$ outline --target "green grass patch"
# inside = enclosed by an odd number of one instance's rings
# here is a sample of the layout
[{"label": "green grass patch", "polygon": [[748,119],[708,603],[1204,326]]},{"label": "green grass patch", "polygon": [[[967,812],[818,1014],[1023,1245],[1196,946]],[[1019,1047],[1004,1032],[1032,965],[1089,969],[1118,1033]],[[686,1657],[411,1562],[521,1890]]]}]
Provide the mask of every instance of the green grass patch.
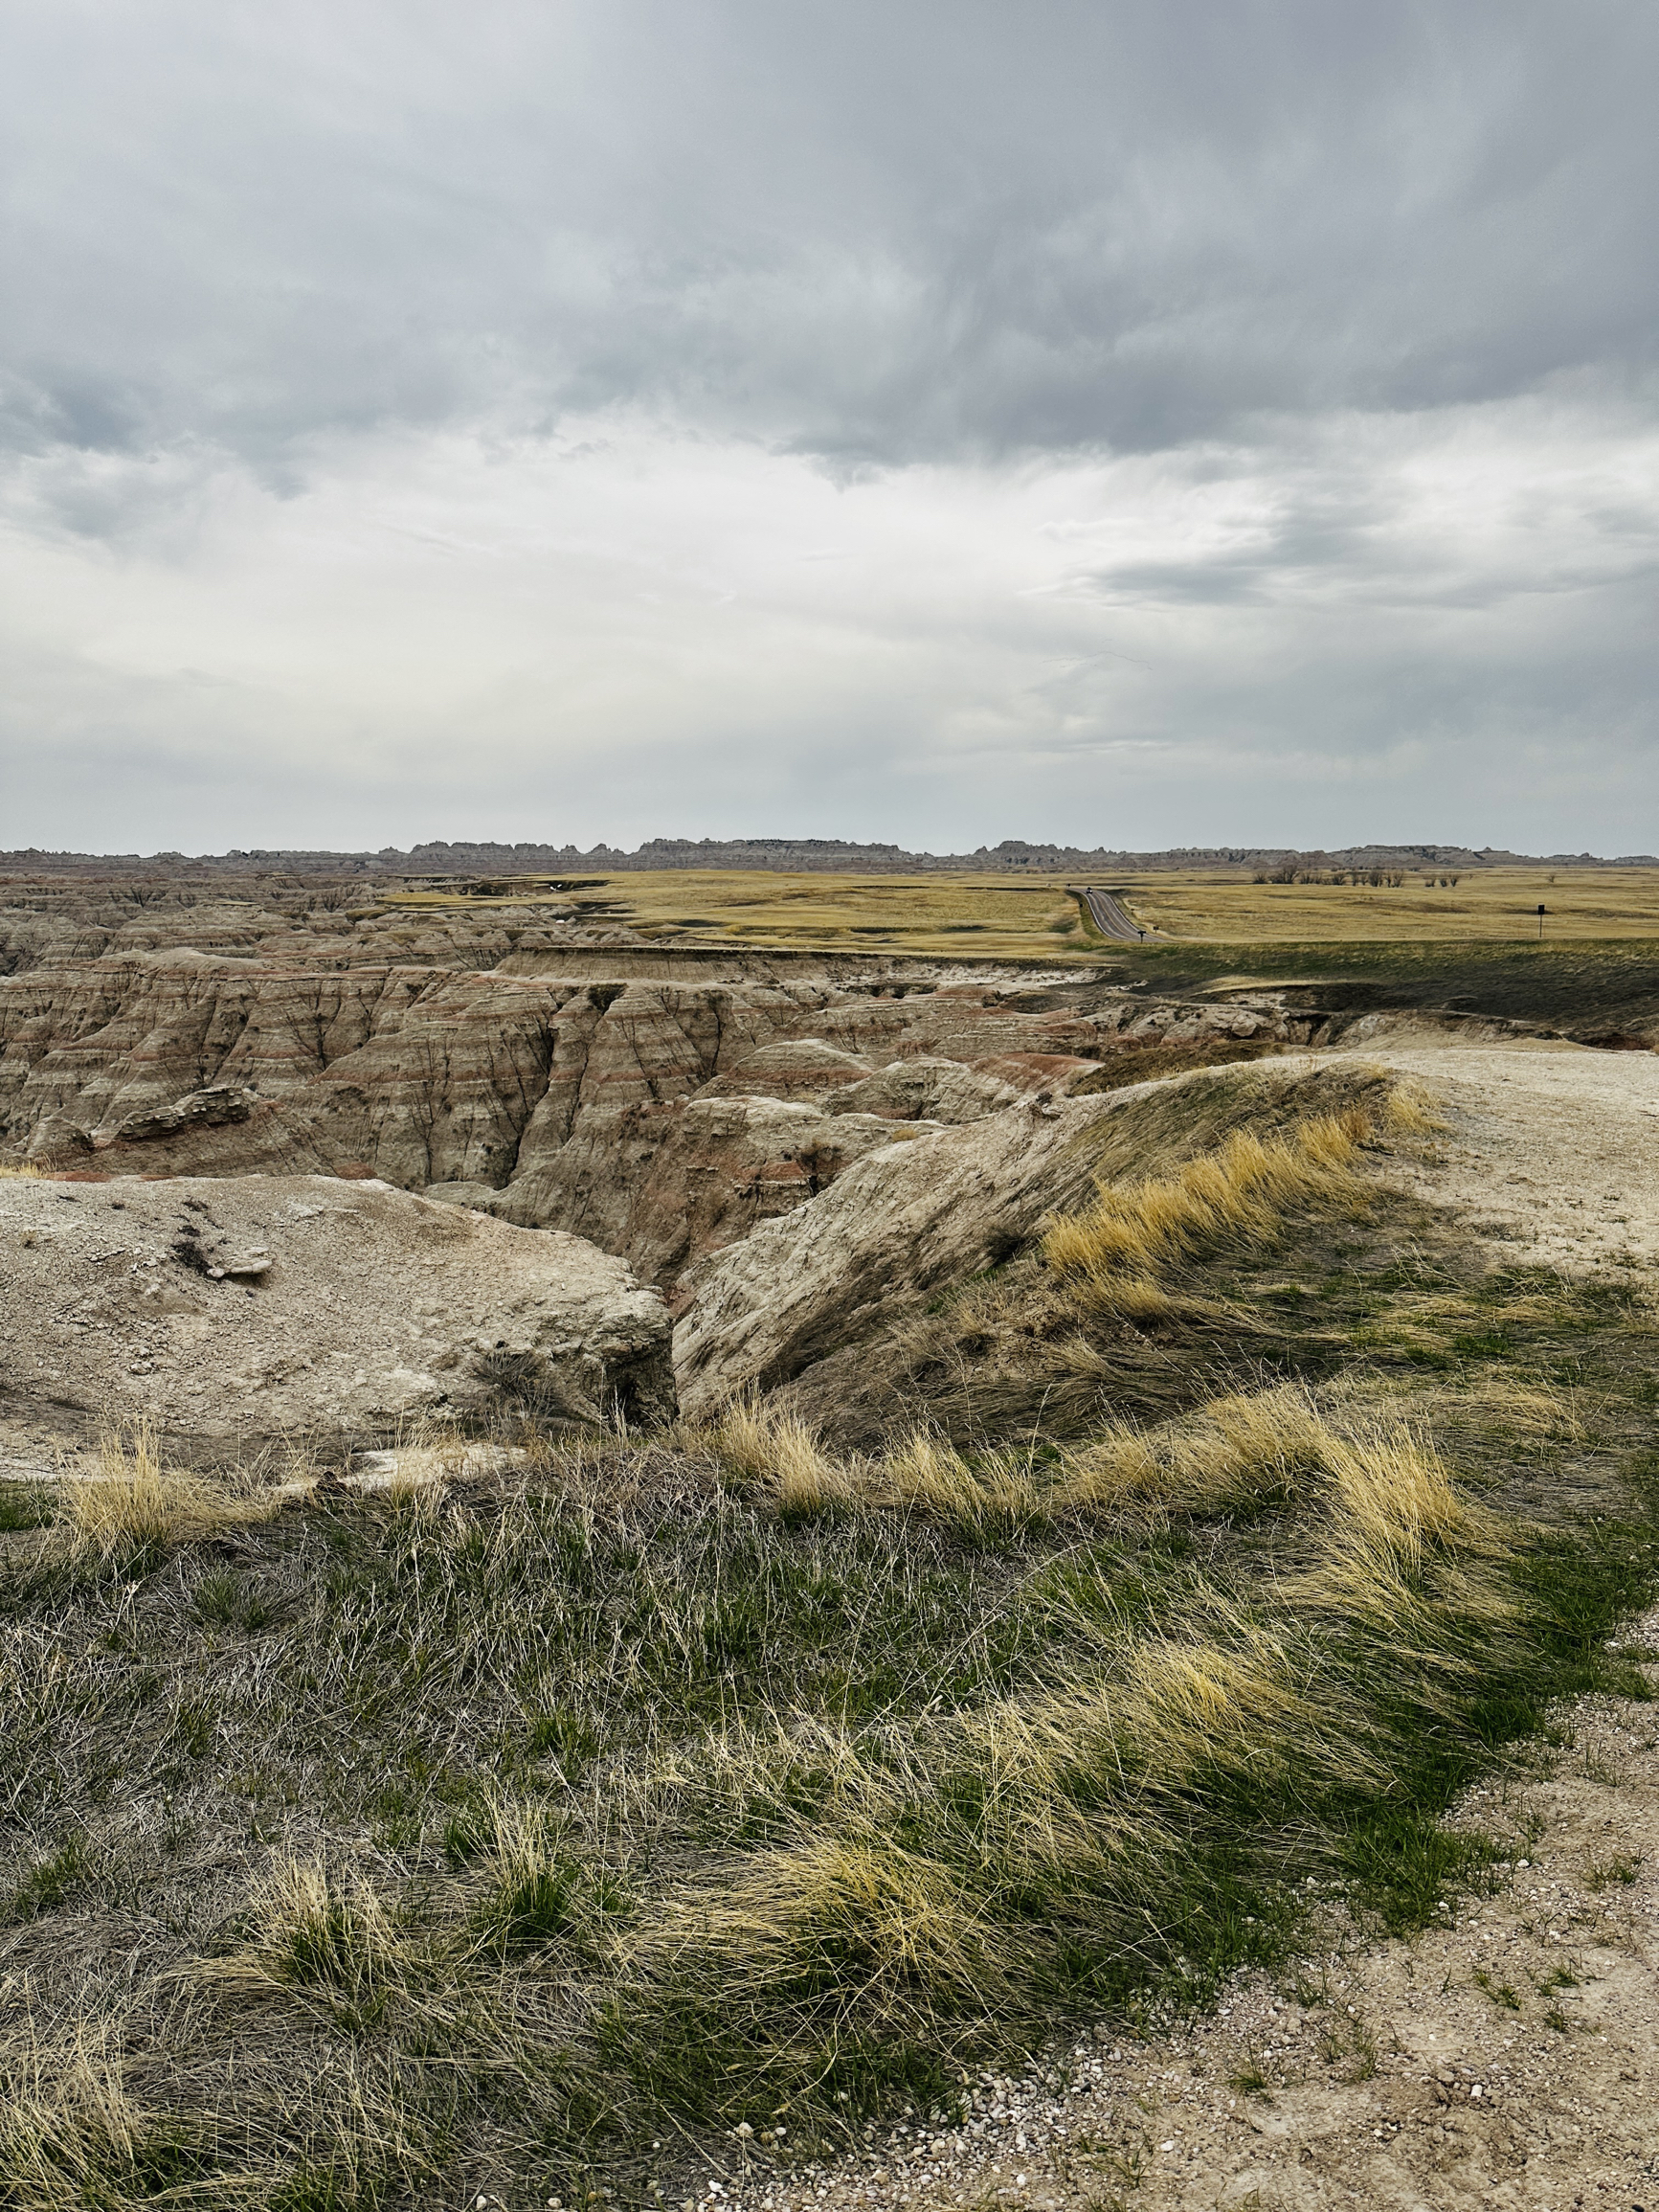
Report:
[{"label": "green grass patch", "polygon": [[0,1480],[0,1533],[28,1531],[51,1525],[55,1516],[52,1501],[44,1486],[9,1479]]}]

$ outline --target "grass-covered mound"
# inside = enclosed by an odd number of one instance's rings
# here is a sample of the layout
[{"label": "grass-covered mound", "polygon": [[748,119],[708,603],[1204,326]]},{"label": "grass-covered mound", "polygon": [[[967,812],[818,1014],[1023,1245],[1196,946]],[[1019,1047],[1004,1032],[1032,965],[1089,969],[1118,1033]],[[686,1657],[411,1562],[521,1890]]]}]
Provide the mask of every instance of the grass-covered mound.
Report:
[{"label": "grass-covered mound", "polygon": [[[1409,1925],[1483,1862],[1480,1840],[1441,1831],[1437,1812],[1507,1738],[1542,1726],[1549,1700],[1597,1681],[1606,1629],[1649,1590],[1655,1554],[1643,1509],[1655,1324],[1630,1289],[1490,1269],[1376,1195],[1381,1110],[1225,1136],[1054,1225],[1029,1282],[1104,1363],[1060,1427],[980,1434],[917,1423],[875,1454],[834,1453],[787,1411],[739,1406],[714,1430],[661,1439],[535,1437],[510,1478],[452,1479],[256,1517],[258,1501],[118,1454],[105,1491],[0,1497],[0,1802],[4,1811],[0,2205],[332,2208],[673,2188],[687,2133],[747,2128],[750,2159],[783,2160],[893,2106],[948,2107],[972,2061],[1026,2048],[1078,2015],[1147,2015],[1203,1998],[1234,1965],[1283,1955],[1312,1897],[1339,1885],[1391,1925]],[[1162,1410],[1112,1392],[1136,1342],[1187,1382]],[[1252,1372],[1213,1316],[1267,1310],[1276,1362]]]}]

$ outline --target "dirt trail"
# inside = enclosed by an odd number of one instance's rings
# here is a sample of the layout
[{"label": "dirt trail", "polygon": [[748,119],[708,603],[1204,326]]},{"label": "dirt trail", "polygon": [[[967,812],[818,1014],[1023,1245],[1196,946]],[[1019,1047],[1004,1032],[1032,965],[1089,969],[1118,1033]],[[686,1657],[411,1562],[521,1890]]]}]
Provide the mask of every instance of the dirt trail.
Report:
[{"label": "dirt trail", "polygon": [[1476,1230],[1523,1248],[1514,1256],[1574,1269],[1621,1259],[1659,1260],[1659,1053],[1603,1051],[1557,1041],[1530,1040],[1476,1045],[1410,1030],[1354,1044],[1352,1053],[1422,1078],[1441,1103],[1449,1122],[1439,1160],[1408,1172],[1423,1194],[1453,1208]]}]

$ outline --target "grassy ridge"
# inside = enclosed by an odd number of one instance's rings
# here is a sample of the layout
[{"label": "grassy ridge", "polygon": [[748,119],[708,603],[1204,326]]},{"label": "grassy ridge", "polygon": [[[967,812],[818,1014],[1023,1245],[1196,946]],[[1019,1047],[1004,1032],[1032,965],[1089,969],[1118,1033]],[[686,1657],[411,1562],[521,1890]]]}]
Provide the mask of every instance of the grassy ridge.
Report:
[{"label": "grassy ridge", "polygon": [[1129,950],[1125,969],[1157,988],[1177,991],[1199,988],[1222,980],[1256,981],[1268,987],[1302,986],[1296,1000],[1322,1010],[1364,1011],[1437,1007],[1557,1027],[1573,1036],[1591,1038],[1611,1031],[1659,1038],[1659,957],[1644,942],[1581,941],[1568,944],[1482,944],[1458,941],[1358,944],[1303,940],[1232,948],[1225,962],[1217,956],[1222,948],[1168,945]]},{"label": "grassy ridge", "polygon": [[[972,2063],[1023,2048],[1080,2013],[1154,2017],[1293,1944],[1314,1880],[1405,1927],[1483,1864],[1480,1840],[1448,1838],[1434,1817],[1466,1779],[1559,1696],[1605,1676],[1604,1633],[1652,1588],[1655,1534],[1643,1516],[1655,1323],[1630,1286],[1488,1272],[1414,1221],[1391,1273],[1368,1245],[1334,1292],[1332,1251],[1365,1207],[1386,1233],[1354,1129],[1307,1124],[1167,1163],[1054,1231],[1047,1292],[1075,1324],[1201,1367],[1214,1348],[1194,1317],[1237,1309],[1250,1267],[1276,1267],[1275,1339],[1309,1338],[1317,1383],[1199,1388],[1165,1420],[1134,1420],[1106,1401],[1076,1428],[992,1441],[920,1430],[879,1456],[830,1455],[797,1420],[751,1407],[700,1435],[530,1445],[516,1484],[458,1481],[249,1522],[244,1501],[196,1493],[169,1518],[154,1502],[166,1472],[131,1464],[132,1524],[79,1498],[44,1529],[37,1498],[13,1498],[0,1572],[4,1947],[0,1974],[31,1978],[0,2037],[0,2206],[267,2204],[290,2212],[448,2201],[504,2180],[572,2201],[598,2180],[631,2197],[674,2175],[676,2131],[751,2127],[756,2159],[855,2135],[866,2112],[950,2104]],[[1125,1312],[1123,1282],[1151,1282],[1177,1310]]]}]

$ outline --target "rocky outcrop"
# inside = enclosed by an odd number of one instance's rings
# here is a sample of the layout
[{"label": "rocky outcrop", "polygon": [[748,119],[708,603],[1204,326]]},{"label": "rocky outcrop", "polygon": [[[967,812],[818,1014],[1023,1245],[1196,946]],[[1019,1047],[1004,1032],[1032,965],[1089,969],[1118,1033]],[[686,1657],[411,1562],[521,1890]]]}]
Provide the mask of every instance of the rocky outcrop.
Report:
[{"label": "rocky outcrop", "polygon": [[668,1315],[659,1293],[639,1283],[623,1262],[567,1233],[525,1230],[370,1182],[257,1176],[230,1180],[0,1181],[0,1412],[74,1424],[146,1419],[223,1456],[284,1434],[374,1437],[428,1416],[482,1416],[519,1402],[573,1420],[663,1422],[675,1412]]},{"label": "rocky outcrop", "polygon": [[935,1054],[923,1054],[898,1062],[838,1091],[826,1101],[826,1111],[833,1116],[869,1114],[891,1119],[954,1125],[976,1120],[1016,1101],[1020,1090],[984,1067],[970,1067]]},{"label": "rocky outcrop", "polygon": [[1088,1192],[1095,1153],[1084,1139],[1134,1093],[1125,1092],[1068,1103],[1024,1101],[977,1122],[879,1150],[847,1171],[830,1190],[789,1221],[765,1225],[701,1269],[695,1302],[677,1331],[676,1365],[683,1408],[693,1417],[712,1411],[739,1389],[773,1388],[835,1353],[908,1302],[1004,1259],[1033,1236],[1046,1212],[1079,1203]]},{"label": "rocky outcrop", "polygon": [[117,1125],[113,1140],[131,1144],[158,1138],[171,1138],[198,1129],[220,1128],[247,1122],[258,1101],[257,1093],[232,1085],[218,1084],[187,1095],[172,1105],[128,1115]]},{"label": "rocky outcrop", "polygon": [[677,1312],[691,1293],[684,1272],[693,1260],[747,1236],[757,1224],[793,1211],[829,1186],[855,1160],[920,1133],[871,1115],[829,1116],[811,1103],[764,1097],[701,1095],[685,1101],[587,1114],[569,1141],[496,1195],[491,1208],[513,1220],[559,1219],[578,1232],[627,1253],[642,1274],[663,1285]]},{"label": "rocky outcrop", "polygon": [[252,900],[124,904],[118,885],[73,916],[51,905],[11,916],[14,972],[0,979],[0,1146],[56,1165],[84,1164],[88,1148],[107,1171],[168,1175],[333,1174],[426,1188],[522,1226],[558,1227],[625,1255],[683,1304],[687,1268],[821,1192],[903,1126],[968,1125],[1021,1095],[1057,1095],[1131,1043],[1296,1035],[1309,1022],[1260,1006],[1163,1002],[1095,981],[1052,997],[1014,980],[943,981],[888,960],[833,974],[777,957],[721,956],[699,972],[689,951],[575,949],[558,926],[419,908],[366,916],[336,908],[299,909],[300,890],[276,884]]},{"label": "rocky outcrop", "polygon": [[872,1072],[870,1061],[813,1035],[773,1043],[748,1054],[704,1087],[704,1097],[827,1098],[857,1086]]}]

